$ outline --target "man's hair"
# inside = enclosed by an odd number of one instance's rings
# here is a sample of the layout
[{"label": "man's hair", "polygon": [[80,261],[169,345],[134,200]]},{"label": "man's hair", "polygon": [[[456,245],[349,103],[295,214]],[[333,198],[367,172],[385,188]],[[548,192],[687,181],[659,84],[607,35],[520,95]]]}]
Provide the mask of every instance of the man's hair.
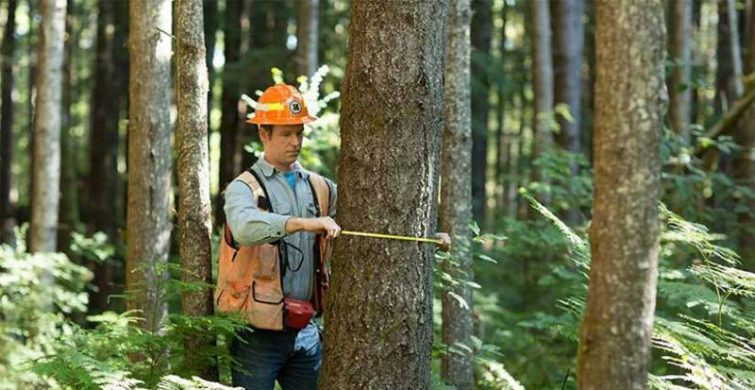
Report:
[{"label": "man's hair", "polygon": [[258,125],[259,129],[263,130],[270,134],[272,133],[274,127],[272,126],[274,125],[264,124],[260,124]]}]

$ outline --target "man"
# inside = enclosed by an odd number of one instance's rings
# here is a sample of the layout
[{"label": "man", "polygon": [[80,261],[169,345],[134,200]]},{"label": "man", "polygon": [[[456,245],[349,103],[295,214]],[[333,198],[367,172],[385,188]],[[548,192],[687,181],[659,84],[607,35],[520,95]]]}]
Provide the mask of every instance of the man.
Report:
[{"label": "man", "polygon": [[[305,306],[304,312],[322,311],[316,296],[322,297],[327,286],[327,276],[324,270],[328,241],[338,236],[341,229],[333,219],[336,200],[336,187],[332,182],[304,169],[297,161],[302,145],[304,124],[316,119],[309,114],[301,94],[292,86],[279,84],[268,88],[261,97],[250,122],[257,125],[264,152],[246,176],[233,181],[226,187],[224,210],[233,241],[237,242],[239,250],[230,249],[231,260],[226,268],[221,256],[219,275],[245,273],[234,270],[242,263],[265,263],[263,252],[270,250],[274,252],[269,262],[275,282],[280,278],[282,285],[274,285],[266,292],[275,291],[284,297],[259,298],[261,285],[266,281],[259,268],[248,272],[253,286],[242,280],[240,289],[231,288],[233,281],[218,282],[218,307],[222,310],[257,311],[247,316],[253,328],[239,334],[232,344],[231,353],[241,365],[232,370],[233,384],[248,389],[273,390],[276,379],[283,389],[315,389],[321,364],[322,347],[319,332],[315,323],[305,315],[298,319],[305,323],[296,325],[281,322],[298,316],[290,309]],[[244,248],[257,248],[261,258],[243,260]],[[320,200],[314,190],[315,177],[325,186]],[[231,296],[239,291],[243,292],[236,295],[251,298],[233,301]],[[316,245],[321,241],[323,252],[317,254]],[[259,196],[254,195],[255,184],[261,185],[257,192]],[[324,203],[329,210],[318,210]]]},{"label": "man", "polygon": [[[242,331],[232,343],[230,351],[239,364],[232,369],[233,384],[248,389],[273,390],[276,379],[284,390],[299,390],[316,389],[322,354],[321,337],[312,317],[322,312],[328,281],[326,265],[330,252],[330,241],[340,235],[341,229],[335,221],[336,187],[333,182],[303,168],[297,161],[302,145],[304,124],[313,120],[300,93],[292,86],[279,84],[268,88],[261,96],[250,123],[257,124],[264,153],[253,166],[228,185],[225,191],[225,211],[227,224],[220,248],[216,302],[219,311],[240,312],[250,325],[249,329]],[[447,249],[450,242],[448,235],[440,232],[441,247]]]}]

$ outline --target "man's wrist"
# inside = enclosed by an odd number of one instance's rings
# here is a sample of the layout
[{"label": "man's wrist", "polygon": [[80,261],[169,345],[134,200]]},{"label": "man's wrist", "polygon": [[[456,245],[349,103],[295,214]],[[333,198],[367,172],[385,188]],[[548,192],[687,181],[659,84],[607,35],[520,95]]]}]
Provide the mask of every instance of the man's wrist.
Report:
[{"label": "man's wrist", "polygon": [[285,230],[287,234],[290,234],[305,230],[305,221],[303,218],[295,217],[291,217],[286,221],[285,226]]}]

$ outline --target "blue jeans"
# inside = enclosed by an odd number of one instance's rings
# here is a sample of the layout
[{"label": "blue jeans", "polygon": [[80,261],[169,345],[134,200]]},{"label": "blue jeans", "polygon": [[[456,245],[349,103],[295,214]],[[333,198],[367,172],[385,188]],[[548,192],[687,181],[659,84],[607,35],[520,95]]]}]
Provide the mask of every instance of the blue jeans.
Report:
[{"label": "blue jeans", "polygon": [[240,332],[231,344],[231,355],[237,360],[239,365],[232,368],[232,375],[233,385],[242,387],[248,390],[274,390],[275,380],[279,382],[283,390],[300,390],[317,389],[317,384],[322,358],[322,348],[317,324],[311,323],[300,331],[292,330],[286,330],[282,332],[265,330],[249,329]]}]

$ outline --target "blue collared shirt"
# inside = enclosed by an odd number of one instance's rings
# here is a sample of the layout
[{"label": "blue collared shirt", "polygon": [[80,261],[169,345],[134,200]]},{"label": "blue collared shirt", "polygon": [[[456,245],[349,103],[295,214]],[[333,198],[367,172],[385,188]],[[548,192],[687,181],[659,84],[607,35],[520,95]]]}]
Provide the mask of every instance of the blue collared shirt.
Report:
[{"label": "blue collared shirt", "polygon": [[[313,195],[308,181],[309,173],[297,161],[292,168],[295,184],[292,189],[283,173],[266,161],[263,154],[252,167],[263,182],[269,196],[273,212],[261,211],[254,202],[251,190],[243,181],[234,180],[225,188],[225,203],[224,210],[226,218],[235,240],[242,245],[257,245],[282,239],[287,243],[288,265],[283,282],[283,289],[287,297],[305,300],[311,299],[313,280],[315,234],[307,232],[299,232],[287,235],[285,229],[286,221],[291,217],[314,218],[318,217]],[[330,189],[330,216],[334,218],[337,195],[336,186],[332,181],[325,179]],[[300,252],[291,247],[299,248]]]}]

